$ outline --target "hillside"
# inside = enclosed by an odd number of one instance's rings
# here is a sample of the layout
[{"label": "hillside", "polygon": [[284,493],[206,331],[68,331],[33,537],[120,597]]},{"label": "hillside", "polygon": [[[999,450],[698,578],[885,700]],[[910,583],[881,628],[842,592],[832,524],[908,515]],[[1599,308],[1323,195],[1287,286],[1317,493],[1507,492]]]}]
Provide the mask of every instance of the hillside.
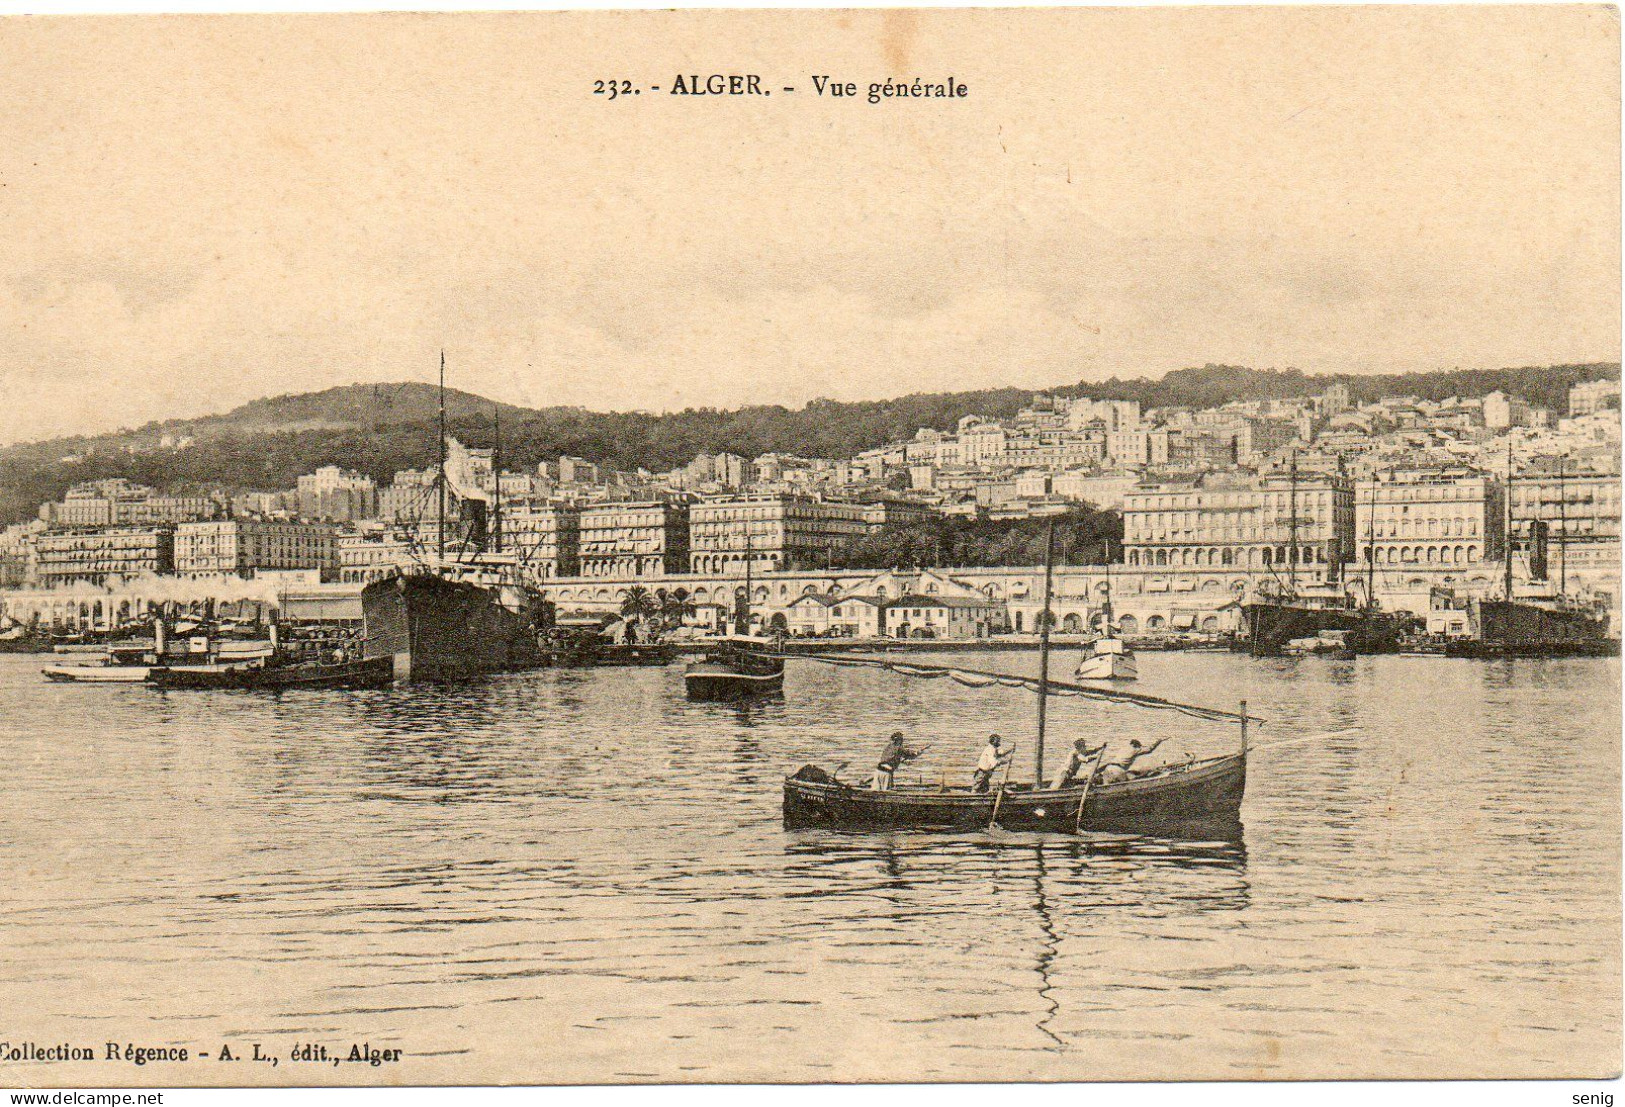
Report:
[{"label": "hillside", "polygon": [[[434,457],[439,394],[429,383],[345,386],[254,401],[225,414],[153,424],[108,435],[59,439],[0,449],[0,523],[20,521],[79,481],[119,476],[167,490],[288,488],[297,476],[324,464],[342,464],[386,482],[396,470],[429,465]],[[724,450],[752,457],[768,451],[842,458],[911,435],[920,427],[951,429],[964,414],[1009,417],[1030,401],[1033,392],[1015,389],[915,394],[888,400],[857,402],[814,401],[801,409],[759,405],[730,411],[695,409],[661,415],[637,412],[602,413],[573,408],[526,409],[447,389],[447,422],[455,435],[472,446],[492,445],[494,409],[501,408],[504,466],[520,469],[566,453],[617,468],[661,471],[689,461],[698,453]],[[1173,372],[1164,377],[1086,382],[1055,388],[1057,395],[1136,400],[1145,406],[1211,407],[1225,402],[1317,394],[1338,380],[1360,401],[1401,393],[1436,399],[1506,390],[1543,406],[1564,410],[1570,385],[1620,374],[1618,363],[1372,376],[1307,374],[1212,365]],[[160,448],[165,435],[195,439],[184,451]]]}]

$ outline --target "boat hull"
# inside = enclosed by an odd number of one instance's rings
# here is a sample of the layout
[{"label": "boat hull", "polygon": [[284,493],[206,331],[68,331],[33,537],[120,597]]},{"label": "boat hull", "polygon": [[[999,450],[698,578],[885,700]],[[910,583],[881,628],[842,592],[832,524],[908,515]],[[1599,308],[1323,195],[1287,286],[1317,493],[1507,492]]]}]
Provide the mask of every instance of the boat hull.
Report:
[{"label": "boat hull", "polygon": [[41,670],[47,680],[62,683],[128,684],[146,682],[152,670],[150,666],[70,666],[47,666]]},{"label": "boat hull", "polygon": [[1075,675],[1078,680],[1137,680],[1137,661],[1132,654],[1101,654],[1087,657],[1079,664]]},{"label": "boat hull", "polygon": [[696,701],[730,702],[778,694],[782,694],[784,677],[782,669],[776,673],[756,674],[740,672],[724,666],[702,664],[690,668],[684,675],[685,688],[688,699]]},{"label": "boat hull", "polygon": [[1399,652],[1409,620],[1396,614],[1340,608],[1319,608],[1287,604],[1253,603],[1242,606],[1242,613],[1246,628],[1246,637],[1236,642],[1236,648],[1247,650],[1255,656],[1281,656],[1288,642],[1298,639],[1315,638],[1324,631],[1342,631],[1347,633],[1347,647],[1360,654]]},{"label": "boat hull", "polygon": [[968,831],[986,830],[995,824],[1006,830],[1043,833],[1114,832],[1177,835],[1186,831],[1208,836],[1239,827],[1246,775],[1245,753],[1182,767],[1177,766],[1117,783],[1059,789],[1006,789],[1001,798],[996,790],[981,795],[967,791],[902,788],[880,792],[835,782],[818,769],[807,767],[785,781],[783,819],[788,829]]},{"label": "boat hull", "polygon": [[234,689],[247,690],[282,690],[298,688],[324,689],[354,689],[384,687],[393,682],[393,661],[389,658],[379,657],[354,662],[301,664],[265,667],[216,669],[160,669],[153,672],[151,682],[161,688],[183,690]]},{"label": "boat hull", "polygon": [[501,590],[431,574],[394,576],[368,585],[361,594],[365,628],[364,659],[389,658],[396,680],[462,680],[494,672],[541,667],[548,658],[539,644],[541,601],[528,593],[529,610],[516,610],[504,604]]},{"label": "boat hull", "polygon": [[1446,644],[1446,654],[1458,657],[1541,657],[1610,656],[1619,653],[1619,642],[1609,636],[1607,618],[1598,618],[1581,611],[1551,608],[1521,601],[1483,600],[1474,604],[1472,611],[1475,634],[1472,639]]}]

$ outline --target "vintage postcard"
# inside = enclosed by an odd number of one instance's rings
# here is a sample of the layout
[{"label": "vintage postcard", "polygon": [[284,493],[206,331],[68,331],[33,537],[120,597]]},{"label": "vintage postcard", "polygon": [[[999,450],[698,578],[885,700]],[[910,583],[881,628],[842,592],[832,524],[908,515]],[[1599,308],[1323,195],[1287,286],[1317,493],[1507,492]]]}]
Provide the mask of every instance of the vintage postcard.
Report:
[{"label": "vintage postcard", "polygon": [[1609,1078],[1621,1073],[1620,29],[1613,6],[1421,6],[4,17],[0,27],[0,708],[0,1085],[11,1088]]}]

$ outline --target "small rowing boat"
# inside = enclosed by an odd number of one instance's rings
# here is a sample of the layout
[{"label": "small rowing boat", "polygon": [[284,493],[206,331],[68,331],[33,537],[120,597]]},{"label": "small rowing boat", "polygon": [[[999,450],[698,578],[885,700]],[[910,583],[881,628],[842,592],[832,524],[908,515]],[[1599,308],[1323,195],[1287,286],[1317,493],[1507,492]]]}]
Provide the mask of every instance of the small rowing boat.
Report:
[{"label": "small rowing boat", "polygon": [[[841,666],[869,666],[920,679],[946,679],[971,688],[1024,688],[1037,692],[1037,724],[1032,783],[1012,783],[1009,779],[1010,756],[1000,756],[997,736],[993,736],[975,775],[976,788],[892,783],[888,764],[879,765],[873,786],[854,786],[814,765],[805,765],[783,782],[783,823],[788,829],[967,831],[1002,829],[1014,831],[1077,834],[1096,830],[1173,836],[1225,836],[1238,830],[1246,780],[1249,717],[1245,700],[1238,714],[1128,691],[1053,681],[1048,676],[1051,582],[1054,540],[1053,523],[1049,530],[1037,677],[863,657],[812,654],[806,659]],[[1051,696],[1079,697],[1178,713],[1198,720],[1239,722],[1240,742],[1234,752],[1198,759],[1193,757],[1144,770],[1135,769],[1137,760],[1161,744],[1162,738],[1144,748],[1136,738],[1116,762],[1105,763],[1106,745],[1086,752],[1096,758],[1091,765],[1081,764],[1085,742],[1055,783],[1045,784],[1046,704]],[[992,773],[1002,764],[1005,777],[992,789]]]},{"label": "small rowing boat", "polygon": [[785,781],[783,820],[788,829],[979,831],[995,825],[1010,831],[1074,833],[1100,831],[1175,835],[1182,831],[1238,824],[1246,779],[1246,754],[1242,752],[1200,761],[1166,766],[1122,781],[1056,789],[1010,784],[998,792],[976,793],[968,789],[902,785],[883,791],[844,783],[814,766],[806,766]]}]

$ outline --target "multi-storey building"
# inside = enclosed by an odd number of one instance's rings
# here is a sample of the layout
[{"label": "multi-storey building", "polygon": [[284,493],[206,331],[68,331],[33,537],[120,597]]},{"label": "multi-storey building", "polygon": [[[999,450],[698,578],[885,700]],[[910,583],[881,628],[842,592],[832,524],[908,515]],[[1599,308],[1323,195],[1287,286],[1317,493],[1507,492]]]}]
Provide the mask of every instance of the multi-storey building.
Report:
[{"label": "multi-storey building", "polygon": [[362,474],[333,465],[319,467],[314,473],[297,477],[296,490],[299,516],[309,520],[351,522],[377,518],[380,499],[375,482]]},{"label": "multi-storey building", "polygon": [[40,508],[39,517],[51,527],[68,528],[174,523],[211,517],[217,510],[216,500],[207,496],[157,496],[151,488],[116,478],[87,483],[72,488],[60,503],[47,503]]},{"label": "multi-storey building", "polygon": [[35,541],[36,577],[43,587],[82,583],[99,585],[151,574],[170,573],[174,566],[174,528],[166,526],[151,526],[54,531],[37,535]]},{"label": "multi-storey building", "polygon": [[581,513],[577,509],[561,505],[529,505],[504,512],[502,523],[502,542],[504,550],[516,554],[527,571],[544,579],[580,574]]},{"label": "multi-storey building", "polygon": [[227,519],[182,523],[174,529],[174,569],[182,575],[235,575],[247,577],[260,570],[337,570],[340,566],[337,550],[338,529],[331,524],[255,519]]},{"label": "multi-storey building", "polygon": [[691,571],[699,573],[743,572],[748,555],[755,571],[796,570],[820,567],[868,531],[866,504],[821,500],[795,494],[752,494],[701,501],[691,506],[689,556]]},{"label": "multi-storey building", "polygon": [[423,560],[422,546],[408,530],[370,528],[361,532],[338,535],[336,546],[340,581],[352,583],[365,583],[382,578]]},{"label": "multi-storey building", "polygon": [[1573,591],[1587,584],[1617,590],[1619,576],[1621,479],[1619,474],[1577,473],[1545,466],[1518,473],[1511,487],[1512,544],[1515,554],[1525,559],[1532,576],[1540,576],[1542,567],[1547,580],[1559,582]]},{"label": "multi-storey building", "polygon": [[424,518],[432,517],[437,509],[437,483],[435,470],[397,470],[390,485],[379,492],[377,515],[382,521],[415,523]]},{"label": "multi-storey building", "polygon": [[1464,467],[1390,469],[1359,481],[1355,490],[1354,561],[1379,565],[1462,566],[1500,559],[1504,553],[1504,510],[1503,487],[1492,475]]},{"label": "multi-storey building", "polygon": [[689,528],[689,507],[685,504],[660,501],[597,504],[581,510],[579,531],[580,576],[628,578],[684,572],[688,566]]},{"label": "multi-storey building", "polygon": [[1262,569],[1292,568],[1295,547],[1297,564],[1317,573],[1336,573],[1352,548],[1353,490],[1346,478],[1309,473],[1257,475],[1205,474],[1187,481],[1140,486],[1124,497],[1124,549],[1129,566],[1205,566]]},{"label": "multi-storey building", "polygon": [[1617,378],[1580,383],[1571,387],[1569,394],[1569,415],[1574,416],[1590,415],[1598,411],[1611,409],[1616,411],[1620,408],[1621,394],[1621,380]]}]

